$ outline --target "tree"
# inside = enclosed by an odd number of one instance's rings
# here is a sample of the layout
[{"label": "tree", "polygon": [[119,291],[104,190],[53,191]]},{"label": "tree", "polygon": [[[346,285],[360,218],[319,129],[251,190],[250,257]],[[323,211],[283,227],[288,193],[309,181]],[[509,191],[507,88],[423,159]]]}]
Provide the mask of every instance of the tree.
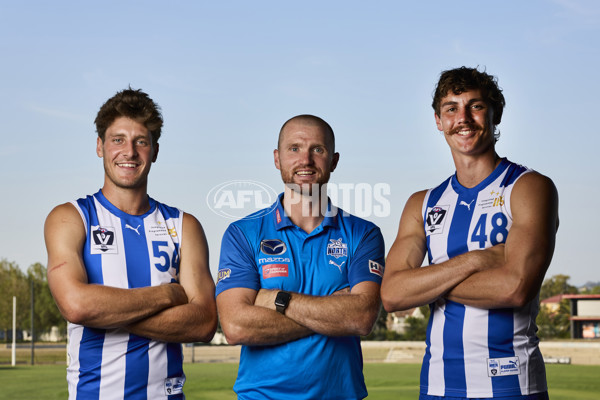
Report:
[{"label": "tree", "polygon": [[567,283],[571,276],[559,274],[552,277],[543,281],[540,292],[540,300],[544,300],[553,296],[561,294],[578,294],[578,288]]},{"label": "tree", "polygon": [[428,305],[420,306],[420,310],[423,316],[422,318],[413,317],[411,316],[406,318],[406,322],[407,326],[402,339],[407,340],[420,341],[425,340],[427,327],[430,314],[430,309]]},{"label": "tree", "polygon": [[538,336],[543,339],[558,338],[570,338],[570,323],[569,319],[570,313],[570,303],[568,299],[564,299],[560,301],[558,309],[554,311],[546,307],[541,306],[536,322],[539,329],[537,333]]},{"label": "tree", "polygon": [[30,312],[29,301],[30,297],[28,289],[27,279],[16,263],[1,259],[0,264],[0,329],[6,333],[12,331],[13,296],[17,296],[17,329],[24,329],[26,322],[29,318]]},{"label": "tree", "polygon": [[[34,319],[35,339],[37,339],[41,333],[48,332],[54,326],[58,326],[59,330],[62,334],[66,334],[66,322],[60,313],[52,297],[47,280],[46,273],[46,269],[40,262],[29,266],[28,272],[29,282],[33,281],[34,287]],[[31,329],[30,321],[25,325],[27,329]]]}]

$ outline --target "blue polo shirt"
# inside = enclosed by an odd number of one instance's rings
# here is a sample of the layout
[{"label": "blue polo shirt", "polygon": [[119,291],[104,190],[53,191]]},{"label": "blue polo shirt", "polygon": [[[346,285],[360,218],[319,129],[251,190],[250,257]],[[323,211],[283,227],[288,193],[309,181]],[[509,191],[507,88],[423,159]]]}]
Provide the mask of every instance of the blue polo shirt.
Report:
[{"label": "blue polo shirt", "polygon": [[[225,233],[222,242],[216,294],[232,288],[267,289],[278,289],[315,296],[325,296],[365,281],[381,283],[385,251],[383,238],[378,227],[372,223],[351,215],[329,204],[325,219],[313,232],[307,233],[292,223],[283,210],[281,194],[272,206],[231,224]],[[242,346],[238,376],[234,387],[239,399],[361,399],[367,396],[362,369],[362,356],[359,336],[335,337],[314,334],[307,337],[274,346]]]}]

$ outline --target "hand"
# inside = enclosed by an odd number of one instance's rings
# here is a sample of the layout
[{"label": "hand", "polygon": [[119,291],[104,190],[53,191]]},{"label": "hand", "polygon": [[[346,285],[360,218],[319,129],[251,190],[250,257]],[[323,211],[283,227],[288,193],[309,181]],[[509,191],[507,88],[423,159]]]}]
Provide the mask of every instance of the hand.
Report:
[{"label": "hand", "polygon": [[333,293],[332,296],[335,295],[341,295],[350,294],[350,288],[348,287],[341,289]]},{"label": "hand", "polygon": [[171,300],[173,306],[182,305],[187,304],[189,301],[186,293],[184,289],[180,284],[176,283],[169,283],[170,284],[161,285],[168,290],[169,297]]},{"label": "hand", "polygon": [[477,263],[479,267],[478,270],[481,271],[489,269],[496,268],[502,266],[505,262],[505,246],[503,243],[484,250],[480,250],[477,254],[481,257],[479,262]]}]

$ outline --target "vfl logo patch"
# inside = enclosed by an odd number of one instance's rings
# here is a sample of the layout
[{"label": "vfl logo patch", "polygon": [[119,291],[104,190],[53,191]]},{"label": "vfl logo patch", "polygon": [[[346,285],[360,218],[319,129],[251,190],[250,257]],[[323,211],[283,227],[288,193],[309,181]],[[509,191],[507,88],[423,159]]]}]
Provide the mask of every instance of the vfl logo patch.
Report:
[{"label": "vfl logo patch", "polygon": [[520,375],[519,357],[504,357],[506,358],[490,359],[487,360],[488,368],[488,376],[493,377],[511,375]]},{"label": "vfl logo patch", "polygon": [[327,246],[327,255],[335,257],[337,259],[340,257],[347,257],[347,244],[346,244],[342,242],[342,238],[341,238],[337,240],[333,239],[328,239],[331,241],[330,242]]},{"label": "vfl logo patch", "polygon": [[262,240],[260,246],[261,252],[267,255],[280,255],[286,252],[287,248],[284,242],[280,240],[276,239],[269,239],[267,240]]},{"label": "vfl logo patch", "polygon": [[427,209],[426,220],[426,235],[439,234],[443,232],[444,225],[445,223],[445,219],[449,206],[435,206]]},{"label": "vfl logo patch", "polygon": [[91,238],[92,236],[90,254],[118,254],[117,248],[114,228],[108,227],[92,226]]},{"label": "vfl logo patch", "polygon": [[384,266],[375,261],[369,260],[369,269],[370,273],[383,277],[384,271]]},{"label": "vfl logo patch", "polygon": [[218,275],[217,284],[222,281],[230,277],[231,273],[231,269],[224,269],[218,271]]},{"label": "vfl logo patch", "polygon": [[289,271],[288,264],[267,264],[262,267],[262,271],[263,279],[278,277],[288,277]]}]

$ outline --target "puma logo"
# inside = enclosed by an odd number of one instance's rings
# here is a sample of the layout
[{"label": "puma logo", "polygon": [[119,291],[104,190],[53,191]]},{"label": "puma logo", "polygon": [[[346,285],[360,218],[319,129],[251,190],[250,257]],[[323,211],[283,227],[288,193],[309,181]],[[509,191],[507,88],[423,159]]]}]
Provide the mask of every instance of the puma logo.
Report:
[{"label": "puma logo", "polygon": [[470,212],[470,205],[473,203],[474,199],[469,203],[464,202],[466,201],[460,201],[459,205],[463,205],[467,207]]},{"label": "puma logo", "polygon": [[341,268],[345,262],[344,260],[341,264],[338,264],[331,260],[329,260],[329,264],[335,265],[340,270],[340,274],[342,272],[341,269]]},{"label": "puma logo", "polygon": [[140,235],[140,234],[138,230],[141,225],[139,225],[135,228],[134,228],[128,224],[126,224],[125,227],[134,231],[139,235]]}]

